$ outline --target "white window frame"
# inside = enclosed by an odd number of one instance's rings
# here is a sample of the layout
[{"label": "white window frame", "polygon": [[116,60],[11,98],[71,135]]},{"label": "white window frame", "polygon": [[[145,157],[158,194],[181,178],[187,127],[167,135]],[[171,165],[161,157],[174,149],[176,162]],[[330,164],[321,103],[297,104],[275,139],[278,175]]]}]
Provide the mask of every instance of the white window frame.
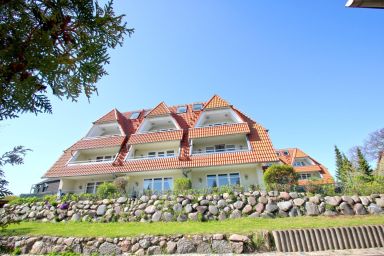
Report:
[{"label": "white window frame", "polygon": [[[203,108],[204,107],[202,103],[196,103],[192,105],[192,110],[195,111],[201,111]],[[198,108],[194,107],[196,106],[201,106]]]},{"label": "white window frame", "polygon": [[308,180],[312,177],[311,173],[299,173],[299,180]]},{"label": "white window frame", "polygon": [[[177,109],[177,114],[180,114],[188,112],[187,111],[187,106],[186,105],[184,106],[178,106]],[[180,111],[180,109],[183,109],[185,111]]]},{"label": "white window frame", "polygon": [[167,179],[171,179],[172,181],[172,188],[171,186],[170,190],[173,190],[174,184],[174,178],[172,177],[156,177],[152,178],[144,178],[143,181],[143,190],[146,190],[146,188],[144,188],[144,184],[145,180],[151,180],[151,186],[150,191],[153,191],[154,193],[153,187],[154,189],[154,180],[157,179],[161,179],[162,183],[162,187],[161,192],[164,192],[164,180]]},{"label": "white window frame", "polygon": [[[208,176],[214,176],[216,177],[216,181],[217,187],[220,187],[219,182],[219,175],[226,175],[227,177],[229,187],[230,186],[241,185],[242,181],[241,183],[241,177],[239,172],[231,172],[229,173],[223,173],[211,174],[207,174],[206,177],[206,184],[207,188],[214,188],[212,187],[208,187]],[[239,183],[241,184],[231,184],[230,175],[233,174],[237,174],[239,178]]]},{"label": "white window frame", "polygon": [[89,194],[96,194],[98,186],[102,184],[103,182],[98,181],[96,182],[88,182],[85,187],[85,193],[87,193],[88,187],[91,183],[93,187],[93,191]]},{"label": "white window frame", "polygon": [[[132,112],[129,118],[129,119],[133,120],[134,119],[138,119],[140,115],[140,112],[136,111],[138,112]],[[133,118],[135,114],[136,115],[138,115],[134,118]]]}]

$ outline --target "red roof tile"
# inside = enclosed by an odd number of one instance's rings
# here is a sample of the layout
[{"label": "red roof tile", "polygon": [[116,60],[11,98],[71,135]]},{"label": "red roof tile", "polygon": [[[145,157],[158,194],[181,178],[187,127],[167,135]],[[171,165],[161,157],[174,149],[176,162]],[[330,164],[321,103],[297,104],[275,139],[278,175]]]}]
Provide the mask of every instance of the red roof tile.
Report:
[{"label": "red roof tile", "polygon": [[204,107],[204,109],[210,109],[221,108],[230,107],[229,103],[227,102],[217,95],[214,95],[206,104]]},{"label": "red roof tile", "polygon": [[107,137],[86,138],[81,140],[74,144],[71,148],[71,150],[87,149],[96,148],[107,148],[111,147],[120,146],[122,145],[125,139],[125,136],[105,136]]},{"label": "red roof tile", "polygon": [[[279,159],[284,163],[293,166],[296,158],[308,158],[314,162],[314,165],[304,166],[294,166],[295,171],[299,173],[302,172],[320,172],[321,176],[323,177],[319,183],[324,183],[324,184],[333,182],[333,178],[332,177],[326,168],[313,158],[301,150],[297,148],[289,148],[287,149],[280,149],[275,151],[279,153]],[[302,180],[298,182],[301,185],[308,183],[308,181],[304,180]],[[285,156],[284,152],[288,152],[290,154],[286,155]]]},{"label": "red roof tile", "polygon": [[128,144],[140,144],[157,142],[164,141],[182,140],[183,130],[173,130],[171,131],[157,132],[147,133],[131,134],[129,141],[128,139]]},{"label": "red roof tile", "polygon": [[164,102],[161,102],[146,115],[146,117],[153,117],[158,116],[169,115],[171,113],[167,106]]},{"label": "red roof tile", "polygon": [[190,128],[189,131],[189,139],[198,138],[209,137],[226,135],[246,133],[247,134],[251,132],[247,123],[234,123],[236,124],[231,124],[225,125],[206,127]]},{"label": "red roof tile", "polygon": [[[231,107],[241,118],[246,123],[205,128],[194,128],[195,125],[202,111],[193,111],[192,104],[187,104],[187,113],[177,113],[177,106],[168,107],[161,103],[146,116],[149,116],[168,113],[177,121],[182,130],[154,133],[138,134],[134,134],[144,119],[144,110],[140,111],[141,113],[138,119],[130,119],[131,114],[136,111],[121,113],[116,110],[108,113],[94,123],[110,122],[117,120],[126,135],[126,140],[112,138],[100,141],[92,141],[86,142],[80,141],[68,149],[50,169],[45,175],[45,177],[58,177],[84,175],[93,175],[120,172],[173,169],[238,164],[276,162],[280,160],[276,155],[266,130],[261,126],[238,110],[232,107],[218,96],[214,96],[205,106],[209,109],[225,107]],[[190,156],[189,147],[189,139],[207,136],[214,136],[227,135],[237,133],[246,133],[252,150],[248,152],[240,152],[222,153],[206,155],[196,155]],[[166,140],[180,140],[180,156],[172,158],[148,159],[124,161],[127,151],[127,145],[160,141]],[[110,145],[119,145],[121,142],[121,149],[116,161],[113,163],[100,163],[81,165],[65,165],[71,157],[71,151],[81,148],[88,148],[101,146],[106,147]]]}]

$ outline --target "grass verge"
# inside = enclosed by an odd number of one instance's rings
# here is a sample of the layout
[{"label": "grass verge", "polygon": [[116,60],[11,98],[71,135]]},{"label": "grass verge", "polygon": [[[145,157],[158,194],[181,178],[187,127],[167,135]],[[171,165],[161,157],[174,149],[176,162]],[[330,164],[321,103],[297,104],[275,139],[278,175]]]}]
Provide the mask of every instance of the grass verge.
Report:
[{"label": "grass verge", "polygon": [[247,218],[233,219],[222,221],[202,222],[185,222],[181,223],[175,222],[139,223],[89,223],[85,222],[71,223],[51,223],[29,222],[23,222],[19,225],[11,225],[4,231],[0,231],[1,236],[25,235],[36,236],[44,235],[48,236],[95,237],[127,237],[138,236],[143,234],[150,235],[194,234],[232,233],[247,234],[261,230],[275,230],[288,229],[311,228],[319,228],[345,226],[384,224],[384,215],[373,215],[367,216],[309,217],[266,219],[259,218],[255,219]]}]

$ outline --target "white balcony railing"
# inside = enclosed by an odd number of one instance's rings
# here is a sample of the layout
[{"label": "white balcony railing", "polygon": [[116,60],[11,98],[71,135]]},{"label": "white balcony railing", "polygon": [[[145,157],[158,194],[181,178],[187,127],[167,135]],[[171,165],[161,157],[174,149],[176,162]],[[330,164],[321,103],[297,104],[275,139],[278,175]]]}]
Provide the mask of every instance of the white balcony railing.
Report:
[{"label": "white balcony railing", "polygon": [[97,163],[101,163],[112,162],[116,159],[112,158],[113,159],[99,159],[95,160],[97,159],[86,160],[76,161],[77,160],[69,162],[68,164],[72,165],[73,164],[84,164]]},{"label": "white balcony railing", "polygon": [[167,154],[169,155],[159,156],[134,156],[128,157],[126,158],[127,162],[129,160],[137,160],[152,159],[156,159],[171,158],[177,156],[174,154]]},{"label": "white balcony railing", "polygon": [[204,155],[209,154],[222,153],[226,153],[243,152],[251,151],[250,150],[246,148],[247,149],[243,149],[227,148],[223,148],[225,149],[221,149],[203,150],[194,150],[192,151],[192,155]]}]

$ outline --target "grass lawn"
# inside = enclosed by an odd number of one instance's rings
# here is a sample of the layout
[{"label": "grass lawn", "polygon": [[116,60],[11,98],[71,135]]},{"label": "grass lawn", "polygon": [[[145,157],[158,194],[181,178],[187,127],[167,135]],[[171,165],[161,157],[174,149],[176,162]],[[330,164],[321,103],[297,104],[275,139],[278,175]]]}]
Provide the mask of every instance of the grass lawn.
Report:
[{"label": "grass lawn", "polygon": [[0,236],[23,235],[38,235],[61,236],[92,237],[124,237],[137,236],[142,234],[159,235],[184,234],[196,234],[229,233],[248,234],[260,230],[274,230],[298,228],[315,228],[345,226],[363,225],[384,224],[384,215],[374,215],[370,216],[353,216],[349,217],[345,216],[331,217],[304,217],[288,218],[266,219],[258,218],[256,219],[246,218],[207,222],[186,222],[180,223],[176,222],[138,223],[89,223],[85,222],[71,223],[53,223],[23,222],[19,225],[11,225],[4,231],[0,231]]}]

